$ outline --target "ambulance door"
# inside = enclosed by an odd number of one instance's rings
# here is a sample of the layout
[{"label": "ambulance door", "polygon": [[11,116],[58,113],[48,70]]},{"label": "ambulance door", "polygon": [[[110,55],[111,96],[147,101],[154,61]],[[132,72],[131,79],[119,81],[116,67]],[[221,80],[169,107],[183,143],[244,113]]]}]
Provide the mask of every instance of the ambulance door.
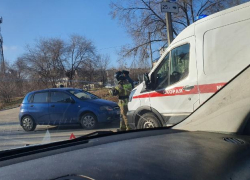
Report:
[{"label": "ambulance door", "polygon": [[154,86],[155,92],[150,93],[150,97],[151,107],[157,110],[164,118],[164,119],[170,123],[175,123],[182,120],[193,111],[199,102],[199,97],[197,85],[197,73],[195,51],[195,38],[194,36],[184,40],[173,47],[171,51],[167,54],[165,58],[152,75],[151,78],[154,78]]}]

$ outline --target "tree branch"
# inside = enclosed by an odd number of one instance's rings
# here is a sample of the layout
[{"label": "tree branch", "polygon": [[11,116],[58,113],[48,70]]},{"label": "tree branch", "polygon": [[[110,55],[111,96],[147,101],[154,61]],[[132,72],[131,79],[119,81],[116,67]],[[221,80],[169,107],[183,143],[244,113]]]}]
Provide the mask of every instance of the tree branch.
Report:
[{"label": "tree branch", "polygon": [[145,43],[139,45],[129,50],[124,56],[126,56],[132,52],[140,47],[144,46],[150,43],[155,42],[165,41],[167,39],[164,39],[160,40],[152,40]]},{"label": "tree branch", "polygon": [[163,22],[165,22],[165,20],[164,20],[159,16],[158,16],[152,8],[143,0],[141,0],[149,9],[151,12]]}]

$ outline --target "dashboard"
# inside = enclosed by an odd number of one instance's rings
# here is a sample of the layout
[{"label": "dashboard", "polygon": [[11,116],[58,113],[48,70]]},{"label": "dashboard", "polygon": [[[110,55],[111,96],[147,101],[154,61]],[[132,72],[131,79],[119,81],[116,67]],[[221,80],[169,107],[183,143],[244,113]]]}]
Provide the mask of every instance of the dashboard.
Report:
[{"label": "dashboard", "polygon": [[[250,136],[221,134],[217,133],[201,132],[190,132],[163,128],[158,130],[148,130],[122,133],[100,137],[94,137],[65,146],[56,146],[52,149],[39,147],[35,147],[26,154],[23,148],[21,153],[17,156],[13,155],[9,152],[1,155],[0,162],[0,180],[12,180],[57,179],[63,180],[70,179],[72,180],[85,179],[180,179],[250,179]],[[75,142],[69,140],[66,142]]]}]

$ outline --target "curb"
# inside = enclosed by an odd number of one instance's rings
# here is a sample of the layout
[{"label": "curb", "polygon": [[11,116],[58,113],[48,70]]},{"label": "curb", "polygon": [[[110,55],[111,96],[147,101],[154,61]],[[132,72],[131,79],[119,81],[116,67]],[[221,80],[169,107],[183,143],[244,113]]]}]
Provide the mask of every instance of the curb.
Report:
[{"label": "curb", "polygon": [[21,106],[18,106],[20,105],[9,108],[5,109],[1,109],[0,112],[3,111],[13,109]]}]

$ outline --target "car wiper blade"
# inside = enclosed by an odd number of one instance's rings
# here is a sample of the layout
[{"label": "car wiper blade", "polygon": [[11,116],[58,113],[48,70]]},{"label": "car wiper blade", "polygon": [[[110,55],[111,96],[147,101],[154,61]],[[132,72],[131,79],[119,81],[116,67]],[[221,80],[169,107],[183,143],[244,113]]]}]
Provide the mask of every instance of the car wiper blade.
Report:
[{"label": "car wiper blade", "polygon": [[156,130],[166,129],[170,129],[175,125],[170,125],[172,126],[162,127],[153,128],[143,129],[138,129],[127,131],[116,131],[118,132],[110,131],[97,131],[84,135],[78,137],[75,139],[86,139],[94,137],[99,137],[112,135],[121,134],[135,132],[145,131]]},{"label": "car wiper blade", "polygon": [[110,131],[95,131],[95,132],[84,135],[77,137],[77,139],[80,138],[85,138],[83,139],[91,137],[96,137],[110,135],[114,134],[116,132]]}]

